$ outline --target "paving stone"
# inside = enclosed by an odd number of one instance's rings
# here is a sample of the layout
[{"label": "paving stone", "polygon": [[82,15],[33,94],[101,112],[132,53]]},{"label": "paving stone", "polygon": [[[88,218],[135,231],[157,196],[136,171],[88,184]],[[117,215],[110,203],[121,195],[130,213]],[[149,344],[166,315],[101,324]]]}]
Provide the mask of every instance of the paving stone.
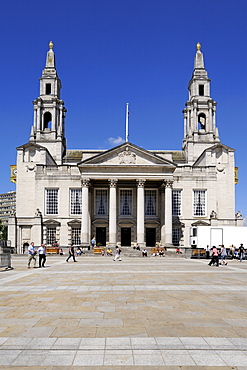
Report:
[{"label": "paving stone", "polygon": [[26,270],[26,256],[13,256],[14,270],[7,271],[0,275],[0,365],[2,369],[35,370],[86,370],[99,368],[118,370],[152,370],[156,369],[175,370],[231,370],[246,370],[247,358],[247,298],[245,294],[247,278],[247,263],[239,264],[234,261],[225,269],[208,268],[206,261],[167,258],[161,259],[124,258],[121,264],[114,264],[111,259],[96,257],[78,258],[78,264],[67,264],[57,256],[48,256],[49,268]]}]

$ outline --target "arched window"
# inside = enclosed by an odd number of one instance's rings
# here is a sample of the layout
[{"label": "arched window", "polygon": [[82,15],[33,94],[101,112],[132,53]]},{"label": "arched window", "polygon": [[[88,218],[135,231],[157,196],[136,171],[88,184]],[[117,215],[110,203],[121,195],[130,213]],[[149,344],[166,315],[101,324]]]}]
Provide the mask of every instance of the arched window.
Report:
[{"label": "arched window", "polygon": [[205,130],[206,128],[206,117],[204,113],[200,113],[198,116],[198,130]]},{"label": "arched window", "polygon": [[44,115],[44,129],[45,129],[49,128],[51,131],[52,116],[50,112],[45,112]]}]

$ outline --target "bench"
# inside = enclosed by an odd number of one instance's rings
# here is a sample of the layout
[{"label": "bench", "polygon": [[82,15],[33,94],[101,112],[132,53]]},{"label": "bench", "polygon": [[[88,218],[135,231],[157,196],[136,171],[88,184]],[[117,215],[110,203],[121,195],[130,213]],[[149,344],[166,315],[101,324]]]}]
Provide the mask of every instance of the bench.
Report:
[{"label": "bench", "polygon": [[204,249],[191,249],[191,258],[205,258],[206,256],[206,250]]},{"label": "bench", "polygon": [[102,250],[103,251],[106,249],[103,247],[94,247],[94,248],[93,250],[95,254],[102,254]]},{"label": "bench", "polygon": [[55,254],[59,254],[59,248],[55,247],[46,247],[46,252],[48,253]]},{"label": "bench", "polygon": [[165,252],[163,247],[152,247],[151,250],[151,255],[156,254],[157,252],[160,253],[158,252],[163,251],[164,254]]}]

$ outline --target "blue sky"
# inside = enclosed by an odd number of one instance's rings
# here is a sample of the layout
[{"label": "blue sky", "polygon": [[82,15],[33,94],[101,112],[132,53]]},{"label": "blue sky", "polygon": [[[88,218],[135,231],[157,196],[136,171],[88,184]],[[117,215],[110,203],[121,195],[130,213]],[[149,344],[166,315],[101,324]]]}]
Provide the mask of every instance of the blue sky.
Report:
[{"label": "blue sky", "polygon": [[181,149],[183,134],[183,107],[188,98],[187,88],[193,69],[193,63],[197,42],[201,43],[205,64],[211,83],[211,96],[217,103],[217,123],[222,143],[236,149],[236,164],[239,168],[239,183],[236,187],[236,211],[240,210],[243,216],[247,215],[246,185],[247,181],[246,147],[247,131],[247,56],[246,47],[247,23],[247,0],[172,0],[45,0],[38,2],[31,0],[0,0],[1,65],[0,112],[1,136],[0,141],[0,159],[1,163],[0,194],[15,189],[15,185],[9,182],[9,165],[16,163],[16,147],[28,142],[33,116],[32,101],[39,96],[39,83],[50,39],[54,42],[57,70],[63,86],[61,96],[67,109],[66,127],[67,147],[71,149],[90,148],[111,148],[117,138],[125,138],[125,103],[130,103],[130,132],[129,141],[146,149]]}]

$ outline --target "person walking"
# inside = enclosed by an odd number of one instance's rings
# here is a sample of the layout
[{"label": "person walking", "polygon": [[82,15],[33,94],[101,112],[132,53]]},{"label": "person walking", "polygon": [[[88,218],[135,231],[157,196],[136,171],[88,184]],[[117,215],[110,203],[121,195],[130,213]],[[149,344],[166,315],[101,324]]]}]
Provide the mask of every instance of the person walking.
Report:
[{"label": "person walking", "polygon": [[37,253],[35,247],[34,248],[34,243],[32,242],[28,248],[28,266],[26,267],[31,268],[30,266],[32,259],[34,262],[34,266],[32,267],[36,267],[36,257],[35,257]]},{"label": "person walking", "polygon": [[225,259],[227,255],[226,249],[224,245],[222,245],[221,248],[221,264],[223,265],[227,265],[227,261],[226,263]]},{"label": "person walking", "polygon": [[44,244],[43,244],[38,248],[38,252],[37,250],[39,257],[39,268],[43,267],[43,268],[45,267],[46,257],[46,248]]},{"label": "person walking", "polygon": [[207,245],[206,250],[206,259],[210,259],[210,249],[209,245]]},{"label": "person walking", "polygon": [[116,247],[115,257],[113,261],[120,260],[118,261],[122,261],[121,258],[120,253],[121,255],[121,249],[118,247]]},{"label": "person walking", "polygon": [[242,261],[244,258],[244,248],[242,243],[241,242],[239,249],[239,262],[243,262]]},{"label": "person walking", "polygon": [[212,256],[211,260],[208,265],[211,266],[211,265],[216,263],[216,266],[219,266],[219,262],[218,251],[216,247],[214,246],[212,250]]},{"label": "person walking", "polygon": [[96,245],[96,240],[94,236],[91,241],[92,250]]},{"label": "person walking", "polygon": [[74,262],[78,262],[75,260],[75,256],[74,247],[72,244],[71,247],[69,249],[69,255],[67,259],[66,260],[67,263],[72,256]]}]

